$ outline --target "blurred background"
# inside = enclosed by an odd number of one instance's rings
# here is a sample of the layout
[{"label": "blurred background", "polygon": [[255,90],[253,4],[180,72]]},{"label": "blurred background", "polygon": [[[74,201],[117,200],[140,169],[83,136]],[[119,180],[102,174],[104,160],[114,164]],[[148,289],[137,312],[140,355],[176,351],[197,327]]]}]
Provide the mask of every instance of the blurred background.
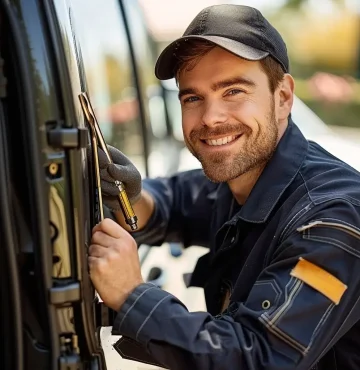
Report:
[{"label": "blurred background", "polygon": [[[145,176],[156,176],[198,166],[192,158],[183,153],[183,147],[180,108],[174,81],[158,82],[154,75],[154,66],[158,55],[167,44],[182,34],[188,24],[199,11],[209,5],[228,3],[250,5],[258,8],[282,34],[288,47],[291,63],[291,72],[296,80],[296,95],[298,99],[294,107],[296,122],[309,138],[317,141],[327,149],[353,165],[360,166],[360,159],[355,163],[353,156],[342,153],[343,142],[338,142],[339,136],[356,144],[360,137],[360,0],[249,0],[245,1],[191,0],[106,0],[90,0],[84,5],[84,0],[72,0],[76,33],[81,48],[89,91],[106,139],[108,143],[120,148],[134,160]],[[167,151],[166,158],[162,153],[165,147]],[[331,128],[331,132],[324,127]]]},{"label": "blurred background", "polygon": [[180,36],[193,17],[205,6],[224,3],[242,4],[257,7],[282,34],[288,47],[291,63],[291,72],[296,79],[296,94],[329,125],[352,127],[360,128],[360,83],[360,0],[260,0],[238,1],[185,0],[179,1],[153,0],[141,0],[140,3],[145,15],[149,30],[156,43],[158,52],[176,37]]},{"label": "blurred background", "polygon": [[[316,141],[326,149],[360,171],[360,0],[270,0],[227,1],[203,0],[69,0],[69,9],[58,7],[58,13],[70,10],[72,35],[82,61],[90,96],[107,143],[120,149],[135,163],[144,177],[169,175],[175,172],[199,167],[198,163],[189,153],[185,147],[182,134],[180,105],[177,96],[177,86],[173,80],[161,82],[154,77],[154,68],[157,56],[168,43],[179,37],[196,14],[206,6],[224,3],[242,4],[257,7],[281,33],[287,45],[291,63],[291,72],[296,81],[296,95],[292,115],[293,119],[308,139]],[[206,249],[195,246],[184,250],[180,244],[166,244],[150,250],[145,244],[139,247],[144,279],[155,281],[158,285],[176,295],[192,310],[206,309],[201,288],[186,288],[183,279],[183,274],[192,271],[199,256],[206,253]],[[107,355],[109,369],[146,369],[129,363],[119,366],[119,357],[110,345],[115,341],[108,328],[103,330],[103,343],[109,344]]]}]

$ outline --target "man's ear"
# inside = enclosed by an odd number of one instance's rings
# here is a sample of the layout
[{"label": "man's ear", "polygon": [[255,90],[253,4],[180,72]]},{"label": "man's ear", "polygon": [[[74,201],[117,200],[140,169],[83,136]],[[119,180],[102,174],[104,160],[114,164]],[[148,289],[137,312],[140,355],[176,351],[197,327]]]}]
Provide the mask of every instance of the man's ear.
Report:
[{"label": "man's ear", "polygon": [[280,84],[277,90],[279,95],[278,118],[280,120],[287,120],[292,108],[293,103],[293,99],[295,84],[293,77],[289,74],[285,74],[283,79]]}]

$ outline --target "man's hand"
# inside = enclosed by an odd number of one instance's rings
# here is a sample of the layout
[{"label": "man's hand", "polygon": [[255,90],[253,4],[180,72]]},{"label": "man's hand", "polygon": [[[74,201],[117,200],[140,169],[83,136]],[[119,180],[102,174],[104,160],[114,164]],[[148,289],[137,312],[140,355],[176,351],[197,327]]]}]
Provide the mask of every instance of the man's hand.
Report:
[{"label": "man's hand", "polygon": [[134,205],[141,197],[142,182],[141,175],[133,163],[119,150],[109,145],[107,145],[109,152],[114,163],[109,164],[108,160],[104,152],[99,148],[98,152],[102,194],[104,204],[112,211],[120,211],[121,209],[118,198],[119,190],[115,185],[115,180],[123,182],[130,202]]},{"label": "man's hand", "polygon": [[119,225],[110,219],[105,219],[93,228],[92,244],[89,249],[89,257],[88,257],[90,272],[90,276],[95,288],[106,305],[118,312],[128,296],[136,287],[144,282],[141,275],[141,271],[137,248],[137,244],[130,234]]}]

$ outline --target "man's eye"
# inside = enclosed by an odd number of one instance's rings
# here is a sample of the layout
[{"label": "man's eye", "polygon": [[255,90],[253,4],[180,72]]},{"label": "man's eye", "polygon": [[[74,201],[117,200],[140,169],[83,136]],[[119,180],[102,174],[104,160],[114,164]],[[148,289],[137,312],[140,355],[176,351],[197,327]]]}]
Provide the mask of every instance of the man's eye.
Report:
[{"label": "man's eye", "polygon": [[199,100],[199,98],[195,96],[191,96],[185,99],[184,100],[183,102],[185,103],[189,103],[194,102],[198,100]]},{"label": "man's eye", "polygon": [[243,90],[237,89],[233,89],[229,91],[225,94],[227,95],[231,95],[229,96],[233,95],[237,95],[244,92]]}]

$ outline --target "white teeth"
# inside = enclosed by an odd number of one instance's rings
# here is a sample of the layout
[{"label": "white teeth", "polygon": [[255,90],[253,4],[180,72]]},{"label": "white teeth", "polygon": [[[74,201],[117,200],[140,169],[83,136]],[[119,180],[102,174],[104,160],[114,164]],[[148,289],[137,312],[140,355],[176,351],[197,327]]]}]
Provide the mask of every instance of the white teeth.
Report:
[{"label": "white teeth", "polygon": [[229,136],[227,137],[226,137],[218,139],[205,140],[205,141],[208,145],[217,146],[226,144],[234,140],[235,140],[236,136]]}]

